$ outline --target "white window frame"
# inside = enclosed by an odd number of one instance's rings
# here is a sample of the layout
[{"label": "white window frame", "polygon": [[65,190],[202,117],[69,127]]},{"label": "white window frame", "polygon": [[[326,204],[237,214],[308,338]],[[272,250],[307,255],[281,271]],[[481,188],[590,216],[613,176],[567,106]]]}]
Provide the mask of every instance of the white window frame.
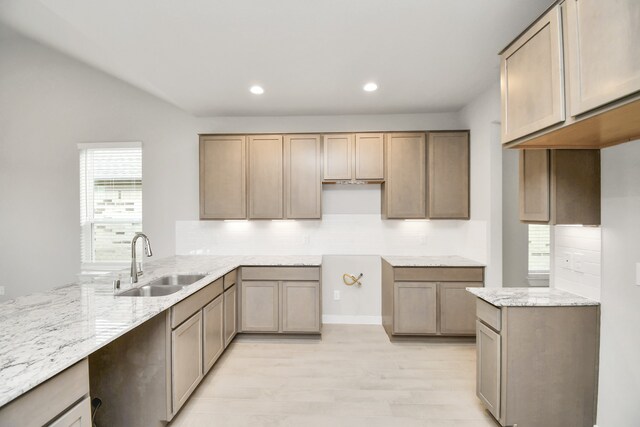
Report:
[{"label": "white window frame", "polygon": [[[551,263],[551,256],[552,258],[551,249],[552,244],[551,241],[551,237],[552,231],[551,225],[543,224],[527,224],[527,277],[529,280],[540,281],[548,281],[550,277]],[[549,270],[532,271],[529,264],[530,238],[531,225],[543,225],[549,227]]]},{"label": "white window frame", "polygon": [[[81,253],[81,272],[104,271],[115,271],[120,270],[129,265],[129,261],[115,262],[84,262],[83,260],[86,254]],[[127,141],[125,142],[105,142],[83,143],[77,143],[79,154],[84,150],[91,149],[126,148],[138,148],[142,149],[143,145],[141,141]],[[83,225],[81,216],[81,226],[90,228],[80,235],[85,238],[84,248],[92,248],[93,233],[91,229],[93,225],[101,223],[101,221],[87,220]],[[81,198],[81,211],[87,207],[82,206],[83,199]],[[119,222],[116,220],[110,220],[108,223]],[[129,220],[123,220],[123,222],[129,223]],[[142,217],[140,223],[142,227]],[[80,186],[82,190],[82,181]],[[86,196],[84,200],[86,203]],[[81,179],[85,179],[83,176]]]}]

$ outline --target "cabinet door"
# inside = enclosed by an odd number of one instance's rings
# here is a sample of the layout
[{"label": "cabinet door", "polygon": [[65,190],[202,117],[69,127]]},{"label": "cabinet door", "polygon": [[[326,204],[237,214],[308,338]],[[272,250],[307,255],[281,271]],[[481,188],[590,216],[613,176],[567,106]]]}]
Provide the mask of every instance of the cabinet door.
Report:
[{"label": "cabinet door", "polygon": [[567,0],[567,17],[568,59],[570,76],[571,114],[575,116],[640,90],[640,3],[636,0],[617,0],[613,1],[591,0]]},{"label": "cabinet door", "polygon": [[237,288],[235,285],[224,292],[224,343],[226,348],[231,343],[237,332]]},{"label": "cabinet door", "polygon": [[49,425],[49,427],[92,427],[91,414],[91,409],[90,398],[88,396],[66,412],[54,422]]},{"label": "cabinet door", "polygon": [[243,332],[278,332],[279,328],[279,281],[243,281],[241,285],[242,323],[241,327]]},{"label": "cabinet door", "polygon": [[285,195],[286,217],[292,219],[308,219],[321,218],[322,164],[320,135],[286,135],[285,140]]},{"label": "cabinet door", "polygon": [[386,135],[385,147],[386,155],[386,180],[383,186],[383,209],[385,217],[398,219],[411,218],[426,218],[426,160],[425,135],[421,133],[392,133]]},{"label": "cabinet door", "polygon": [[249,165],[248,169],[249,183],[249,219],[283,219],[283,138],[279,135],[270,135],[260,136],[249,136]]},{"label": "cabinet door", "polygon": [[246,136],[207,136],[200,139],[200,219],[243,219],[247,217],[246,204]]},{"label": "cabinet door", "polygon": [[352,179],[353,134],[331,134],[323,136],[324,166],[324,173],[323,177],[325,181],[348,180]]},{"label": "cabinet door", "polygon": [[440,324],[440,333],[444,335],[474,335],[476,327],[475,323],[476,317],[476,297],[470,293],[466,291],[466,287],[481,287],[483,284],[471,282],[449,282],[449,283],[439,283]]},{"label": "cabinet door", "polygon": [[320,286],[318,282],[290,282],[286,281],[282,283],[282,332],[320,332]]},{"label": "cabinet door", "polygon": [[429,218],[436,219],[469,219],[470,178],[469,173],[469,132],[449,132],[447,133],[430,133],[428,143],[428,191],[428,206],[427,210]]},{"label": "cabinet door", "polygon": [[519,171],[519,190],[520,220],[524,222],[548,222],[550,219],[550,158],[548,150],[530,150],[520,150]]},{"label": "cabinet door", "polygon": [[384,135],[380,133],[364,133],[355,135],[355,179],[360,180],[371,180],[380,181],[384,180]]},{"label": "cabinet door", "polygon": [[203,346],[204,350],[203,361],[204,362],[203,369],[205,375],[214,364],[222,353],[224,349],[224,338],[223,334],[224,322],[224,296],[220,295],[203,308],[203,326],[204,330],[203,337]]},{"label": "cabinet door", "polygon": [[501,56],[502,133],[502,141],[505,143],[535,132],[565,120],[562,44],[560,5],[552,9],[510,46]]},{"label": "cabinet door", "polygon": [[500,398],[501,376],[501,336],[479,321],[476,322],[477,370],[476,389],[476,393],[478,397],[489,411],[496,419],[500,419]]},{"label": "cabinet door", "polygon": [[396,282],[394,285],[394,319],[393,330],[394,334],[435,334],[437,331],[437,310],[436,312],[437,300],[436,283],[422,282]]},{"label": "cabinet door", "polygon": [[197,386],[203,376],[202,363],[203,352],[202,351],[202,311],[198,312],[171,333],[172,343],[172,358],[171,362],[172,374],[172,404],[174,415],[186,401],[192,392]]}]

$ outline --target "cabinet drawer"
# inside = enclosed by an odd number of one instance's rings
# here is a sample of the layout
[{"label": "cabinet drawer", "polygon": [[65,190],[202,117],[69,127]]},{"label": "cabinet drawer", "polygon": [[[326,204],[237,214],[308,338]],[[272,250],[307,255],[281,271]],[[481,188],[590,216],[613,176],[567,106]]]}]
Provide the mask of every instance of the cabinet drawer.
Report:
[{"label": "cabinet drawer", "polygon": [[72,408],[66,412],[59,418],[48,427],[91,427],[91,409],[90,398],[86,397]]},{"label": "cabinet drawer", "polygon": [[265,280],[269,281],[274,280],[286,280],[319,281],[320,277],[320,269],[317,267],[243,267],[241,275],[243,281],[246,280]]},{"label": "cabinet drawer", "polygon": [[224,290],[228,289],[236,283],[237,279],[237,269],[226,274],[223,281],[224,283]]},{"label": "cabinet drawer", "polygon": [[223,292],[223,278],[219,278],[199,291],[180,302],[171,308],[171,328],[174,329],[190,317],[197,311],[206,305]]},{"label": "cabinet drawer", "polygon": [[501,310],[479,298],[477,298],[476,305],[476,310],[477,316],[481,321],[497,331],[501,331]]},{"label": "cabinet drawer", "polygon": [[394,277],[395,281],[418,281],[441,282],[451,281],[456,282],[482,282],[484,274],[482,267],[465,267],[461,268],[441,267],[403,267],[399,268],[394,268]]}]

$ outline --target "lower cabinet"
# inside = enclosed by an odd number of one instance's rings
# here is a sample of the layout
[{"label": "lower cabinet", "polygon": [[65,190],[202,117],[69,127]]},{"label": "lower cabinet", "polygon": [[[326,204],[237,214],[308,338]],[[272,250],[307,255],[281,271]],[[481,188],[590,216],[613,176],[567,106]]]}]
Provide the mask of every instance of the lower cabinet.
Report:
[{"label": "lower cabinet", "polygon": [[14,427],[39,427],[45,425],[53,427],[91,427],[91,410],[89,394],[90,387],[89,382],[89,365],[86,358],[14,400],[8,403],[0,408],[0,426]]},{"label": "lower cabinet", "polygon": [[393,334],[435,334],[437,331],[437,283],[405,282],[395,284],[394,289]]},{"label": "lower cabinet", "polygon": [[484,267],[394,267],[383,259],[382,266],[382,323],[389,337],[396,335],[471,336],[476,334],[475,323],[475,297],[466,291],[466,287],[483,287]]},{"label": "lower cabinet", "polygon": [[224,303],[225,301],[224,295],[220,295],[206,306],[202,309],[203,317],[203,373],[206,374],[211,368],[225,349],[224,325],[225,315]]},{"label": "lower cabinet", "polygon": [[231,343],[237,332],[237,287],[235,284],[224,292],[224,344],[225,348]]},{"label": "lower cabinet", "polygon": [[181,406],[182,406],[199,383],[203,376],[202,357],[202,315],[200,311],[173,331],[171,340],[172,348],[172,359],[171,363],[172,373],[172,390],[173,410],[175,414]]},{"label": "lower cabinet", "polygon": [[597,390],[600,316],[599,306],[508,306],[498,307],[476,297],[477,309],[476,336],[477,364],[476,395],[501,426],[533,427],[544,426],[569,426],[590,427],[595,424]]},{"label": "lower cabinet", "polygon": [[320,269],[316,267],[243,267],[241,271],[240,298],[240,332],[277,333],[320,333],[321,327],[321,304]]}]

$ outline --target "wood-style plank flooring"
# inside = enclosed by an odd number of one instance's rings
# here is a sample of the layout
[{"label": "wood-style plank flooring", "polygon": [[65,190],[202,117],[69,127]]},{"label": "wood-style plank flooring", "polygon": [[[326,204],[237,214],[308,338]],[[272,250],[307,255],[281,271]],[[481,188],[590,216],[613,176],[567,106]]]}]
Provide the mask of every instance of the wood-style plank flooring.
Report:
[{"label": "wood-style plank flooring", "polygon": [[228,426],[360,427],[419,426],[494,427],[498,425],[482,407],[475,395],[475,343],[390,342],[381,326],[349,325],[324,325],[322,339],[238,336],[172,422],[170,427]]}]

